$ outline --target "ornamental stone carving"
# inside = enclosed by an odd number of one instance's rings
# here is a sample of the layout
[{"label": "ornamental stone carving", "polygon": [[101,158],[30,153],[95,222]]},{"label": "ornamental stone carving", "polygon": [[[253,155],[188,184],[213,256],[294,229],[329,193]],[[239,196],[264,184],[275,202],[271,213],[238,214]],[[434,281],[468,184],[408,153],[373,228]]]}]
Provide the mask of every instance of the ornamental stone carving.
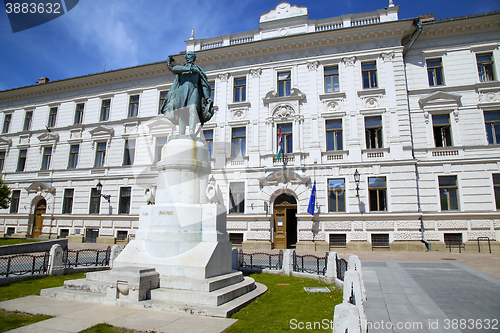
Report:
[{"label": "ornamental stone carving", "polygon": [[309,71],[316,71],[319,65],[319,62],[317,61],[313,61],[315,62],[307,62],[307,67]]},{"label": "ornamental stone carving", "polygon": [[496,102],[500,101],[500,91],[480,91],[479,100],[482,103],[487,103]]},{"label": "ornamental stone carving", "polygon": [[365,99],[365,107],[368,108],[377,108],[379,105],[378,99],[374,97],[370,97]]},{"label": "ornamental stone carving", "polygon": [[262,69],[258,68],[256,69],[252,69],[250,70],[250,74],[255,78],[260,77],[260,76],[262,73]]},{"label": "ornamental stone carving", "polygon": [[394,58],[395,55],[394,52],[390,52],[386,53],[383,53],[380,55],[384,62],[392,62]]},{"label": "ornamental stone carving", "polygon": [[336,101],[330,101],[326,104],[326,108],[328,112],[333,112],[338,111],[340,110],[340,106],[338,102]]},{"label": "ornamental stone carving", "polygon": [[273,117],[280,118],[284,118],[289,117],[294,115],[295,113],[294,109],[289,105],[280,105],[276,107],[273,113]]},{"label": "ornamental stone carving", "polygon": [[219,80],[223,82],[227,82],[229,78],[230,74],[228,73],[222,73],[224,74],[219,74],[218,76]]},{"label": "ornamental stone carving", "polygon": [[240,120],[244,119],[246,114],[246,110],[244,109],[239,109],[231,111],[232,113],[232,120]]},{"label": "ornamental stone carving", "polygon": [[356,57],[352,56],[354,57],[346,57],[342,59],[342,60],[346,66],[354,66],[356,59]]}]

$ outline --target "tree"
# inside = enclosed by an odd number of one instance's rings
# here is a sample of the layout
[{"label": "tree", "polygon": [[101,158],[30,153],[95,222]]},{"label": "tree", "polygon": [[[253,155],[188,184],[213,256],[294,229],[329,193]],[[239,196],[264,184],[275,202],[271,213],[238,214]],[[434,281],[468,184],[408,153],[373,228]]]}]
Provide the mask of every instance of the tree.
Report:
[{"label": "tree", "polygon": [[10,194],[11,196],[11,191],[9,187],[7,185],[3,184],[3,181],[0,177],[0,208],[1,208],[5,209],[9,207],[11,200]]}]

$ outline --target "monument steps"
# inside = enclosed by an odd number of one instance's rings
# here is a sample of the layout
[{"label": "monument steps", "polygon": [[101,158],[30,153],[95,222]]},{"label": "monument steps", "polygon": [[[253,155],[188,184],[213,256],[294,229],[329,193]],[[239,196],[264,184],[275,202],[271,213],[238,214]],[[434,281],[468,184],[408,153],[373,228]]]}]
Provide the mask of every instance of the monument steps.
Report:
[{"label": "monument steps", "polygon": [[61,299],[70,299],[75,300],[95,303],[110,304],[116,304],[116,302],[110,302],[106,297],[106,293],[94,292],[85,291],[83,290],[71,289],[63,287],[57,287],[53,288],[47,289],[42,289],[39,296],[44,296],[56,298]]},{"label": "monument steps", "polygon": [[100,282],[94,281],[91,283],[86,279],[78,279],[76,280],[68,280],[64,282],[64,286],[63,287],[64,289],[75,290],[94,293],[101,293],[105,295],[107,290],[107,284],[104,282]]},{"label": "monument steps", "polygon": [[243,280],[243,273],[239,271],[235,271],[230,273],[217,276],[202,280],[196,280],[188,278],[183,278],[164,276],[160,276],[160,287],[169,289],[192,290],[207,292],[211,292],[239,282]]}]

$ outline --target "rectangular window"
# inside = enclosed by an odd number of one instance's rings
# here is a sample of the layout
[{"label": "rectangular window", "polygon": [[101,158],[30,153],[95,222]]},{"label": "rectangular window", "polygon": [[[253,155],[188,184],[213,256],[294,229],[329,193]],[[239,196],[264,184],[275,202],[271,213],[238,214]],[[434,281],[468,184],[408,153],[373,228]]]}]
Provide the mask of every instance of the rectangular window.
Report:
[{"label": "rectangular window", "polygon": [[376,116],[374,117],[366,117],[365,120],[366,149],[372,149],[383,148],[382,127],[382,121],[381,116]]},{"label": "rectangular window", "polygon": [[327,148],[328,151],[343,150],[342,127],[342,120],[338,120],[327,120],[326,123]]},{"label": "rectangular window", "polygon": [[159,107],[158,114],[161,114],[161,109],[163,105],[164,101],[165,102],[168,92],[169,91],[162,91],[160,92],[160,96]]},{"label": "rectangular window", "polygon": [[60,229],[60,238],[65,238],[69,236],[69,229]]},{"label": "rectangular window", "polygon": [[494,192],[495,196],[496,208],[498,210],[500,210],[500,174],[494,174],[493,176]]},{"label": "rectangular window", "polygon": [[119,209],[119,214],[130,214],[131,196],[131,187],[122,187],[120,188]]},{"label": "rectangular window", "polygon": [[346,247],[346,234],[330,234],[329,237],[329,246],[332,247]]},{"label": "rectangular window", "polygon": [[74,124],[82,124],[83,122],[84,107],[84,103],[80,103],[76,105],[76,109],[75,114]]},{"label": "rectangular window", "polygon": [[282,140],[281,144],[282,144],[283,153],[292,153],[293,151],[293,138],[292,125],[293,124],[290,123],[286,124],[278,124],[277,129],[277,141],[278,143],[280,128],[281,130]]},{"label": "rectangular window", "polygon": [[371,234],[371,239],[372,247],[388,247],[390,246],[389,239],[389,234]]},{"label": "rectangular window", "polygon": [[432,115],[433,125],[433,129],[435,144],[436,147],[445,147],[452,146],[451,133],[451,128],[449,118],[449,114],[444,115]]},{"label": "rectangular window", "polygon": [[216,82],[213,81],[209,82],[209,85],[211,89],[211,97],[210,97],[212,101],[215,101],[214,96],[215,98],[215,83]]},{"label": "rectangular window", "polygon": [[481,82],[494,81],[495,79],[492,53],[488,53],[484,54],[476,54],[479,77],[479,78]]},{"label": "rectangular window", "polygon": [[48,125],[46,125],[50,128],[52,128],[56,126],[57,115],[58,109],[57,107],[52,107],[51,109],[50,107],[49,116]]},{"label": "rectangular window", "polygon": [[492,111],[490,112],[484,112],[485,125],[486,129],[488,144],[500,144],[500,111]]},{"label": "rectangular window", "polygon": [[117,231],[117,240],[119,241],[123,241],[127,240],[128,236],[128,231]]},{"label": "rectangular window", "polygon": [[101,112],[100,117],[100,121],[107,121],[109,120],[110,112],[110,106],[111,100],[109,99],[102,101]]},{"label": "rectangular window", "polygon": [[428,76],[429,86],[433,86],[444,85],[443,67],[441,58],[437,58],[439,59],[430,59],[426,60]]},{"label": "rectangular window", "polygon": [[15,227],[7,227],[7,235],[11,236],[15,234]]},{"label": "rectangular window", "polygon": [[20,201],[20,190],[13,190],[12,193],[10,207],[10,212],[11,214],[15,213],[19,213],[18,212]]},{"label": "rectangular window", "polygon": [[5,163],[6,151],[0,151],[0,172],[3,171]]},{"label": "rectangular window", "polygon": [[2,133],[8,133],[10,129],[10,125],[12,118],[12,114],[5,114],[4,121],[3,129]]},{"label": "rectangular window", "polygon": [[229,213],[244,213],[245,201],[245,183],[243,182],[239,182],[237,183],[232,183],[231,182],[229,191],[230,201],[230,209]]},{"label": "rectangular window", "polygon": [[64,192],[63,205],[63,209],[62,214],[71,214],[72,212],[73,201],[74,195],[74,189],[65,189]]},{"label": "rectangular window", "polygon": [[456,176],[439,176],[438,178],[440,195],[441,207],[441,211],[457,210],[459,209],[458,200],[458,192],[457,181]]},{"label": "rectangular window", "polygon": [[89,214],[99,214],[100,212],[100,206],[101,196],[101,192],[96,189],[98,188],[92,188],[91,191],[91,195],[89,209]]},{"label": "rectangular window", "polygon": [[369,187],[369,191],[370,211],[387,211],[386,186],[386,177],[369,177],[368,179]]},{"label": "rectangular window", "polygon": [[233,152],[232,156],[245,156],[246,150],[246,128],[242,127],[244,128],[233,128],[232,131],[232,140]]},{"label": "rectangular window", "polygon": [[463,237],[462,233],[444,233],[444,242],[446,246],[461,246],[463,243]]},{"label": "rectangular window", "polygon": [[204,138],[206,143],[210,158],[213,158],[213,130],[206,130],[204,131],[203,132]]},{"label": "rectangular window", "polygon": [[246,78],[236,78],[234,81],[234,102],[242,102],[246,101]]},{"label": "rectangular window", "polygon": [[27,155],[27,149],[23,149],[19,151],[19,155],[17,167],[16,171],[21,172],[25,170]]},{"label": "rectangular window", "polygon": [[336,92],[340,91],[339,86],[339,75],[338,66],[334,66],[330,67],[326,67],[324,68],[325,90],[326,93]]},{"label": "rectangular window", "polygon": [[362,70],[363,88],[365,89],[378,87],[377,82],[377,72],[376,61],[373,61],[369,62],[365,62],[361,64]]},{"label": "rectangular window", "polygon": [[23,130],[27,131],[31,130],[32,121],[33,115],[33,111],[27,111],[26,110],[24,123]]},{"label": "rectangular window", "polygon": [[44,170],[48,170],[50,167],[52,152],[52,147],[44,147],[43,155],[42,160],[42,164],[41,169]]},{"label": "rectangular window", "polygon": [[77,168],[78,164],[79,150],[79,145],[71,145],[70,147],[70,151],[68,168]]},{"label": "rectangular window", "polygon": [[134,164],[135,152],[135,140],[125,140],[124,154],[123,165],[132,165]]},{"label": "rectangular window", "polygon": [[291,92],[291,72],[281,72],[283,73],[278,73],[278,96],[282,97],[285,96],[290,96]]},{"label": "rectangular window", "polygon": [[329,204],[329,212],[345,212],[345,197],[344,192],[345,190],[344,179],[328,179]]},{"label": "rectangular window", "polygon": [[156,157],[156,162],[158,162],[161,160],[162,150],[163,146],[167,143],[167,137],[157,137],[156,140],[156,153],[155,151]]},{"label": "rectangular window", "polygon": [[133,95],[135,96],[130,96],[129,108],[129,112],[128,117],[131,118],[136,117],[138,116],[139,100],[139,95]]},{"label": "rectangular window", "polygon": [[229,239],[233,246],[234,245],[241,245],[243,242],[243,233],[229,233]]},{"label": "rectangular window", "polygon": [[106,147],[107,143],[105,142],[97,142],[96,144],[97,148],[96,150],[95,167],[103,167],[105,162],[106,151]]}]

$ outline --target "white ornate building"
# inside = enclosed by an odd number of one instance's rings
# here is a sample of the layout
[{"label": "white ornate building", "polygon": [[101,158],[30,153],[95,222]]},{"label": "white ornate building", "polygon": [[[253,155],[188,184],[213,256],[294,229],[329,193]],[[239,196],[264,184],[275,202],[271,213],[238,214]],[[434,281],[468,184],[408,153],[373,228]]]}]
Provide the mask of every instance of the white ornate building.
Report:
[{"label": "white ornate building", "polygon": [[[309,21],[307,8],[282,3],[260,17],[259,28],[245,33],[185,41],[188,49],[197,52],[197,64],[204,68],[213,86],[216,114],[202,129],[211,151],[213,172],[229,213],[227,227],[233,242],[247,248],[287,248],[326,250],[330,247],[356,249],[389,248],[395,250],[425,250],[423,239],[437,249],[454,240],[472,243],[479,237],[500,238],[500,149],[500,87],[499,80],[500,12],[496,12],[455,19],[434,20],[427,16],[414,19],[398,20],[399,6],[390,5],[378,11]],[[144,190],[154,184],[161,147],[176,129],[157,111],[174,79],[163,61],[151,64],[68,79],[0,92],[0,110],[3,114],[3,132],[0,136],[0,162],[4,181],[13,191],[12,207],[0,213],[0,233],[49,238],[66,237],[79,241],[115,242],[133,236],[138,226],[139,206],[146,204]],[[316,203],[314,216],[307,212],[314,181],[316,185]],[[283,156],[277,160],[278,138],[281,131]],[[171,57],[178,63],[183,62],[183,53]],[[354,181],[357,169],[360,181]]]}]

